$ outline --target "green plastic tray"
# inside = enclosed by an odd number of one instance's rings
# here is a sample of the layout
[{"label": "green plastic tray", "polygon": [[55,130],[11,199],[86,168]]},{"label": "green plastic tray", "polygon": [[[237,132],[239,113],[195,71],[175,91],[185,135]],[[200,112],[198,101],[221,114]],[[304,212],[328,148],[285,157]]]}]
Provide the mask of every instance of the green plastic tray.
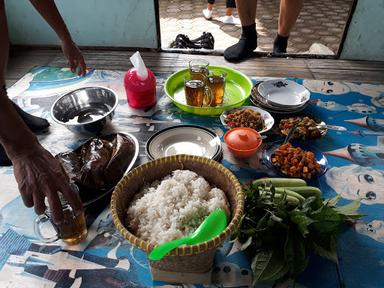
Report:
[{"label": "green plastic tray", "polygon": [[249,97],[253,86],[252,82],[245,74],[230,68],[222,66],[209,66],[209,70],[212,71],[218,70],[227,72],[225,91],[225,96],[223,105],[214,107],[199,107],[191,106],[186,104],[184,89],[184,77],[189,74],[189,69],[183,69],[171,75],[165,82],[165,91],[168,96],[178,108],[186,112],[201,115],[219,115],[224,111],[230,108],[241,106]]}]

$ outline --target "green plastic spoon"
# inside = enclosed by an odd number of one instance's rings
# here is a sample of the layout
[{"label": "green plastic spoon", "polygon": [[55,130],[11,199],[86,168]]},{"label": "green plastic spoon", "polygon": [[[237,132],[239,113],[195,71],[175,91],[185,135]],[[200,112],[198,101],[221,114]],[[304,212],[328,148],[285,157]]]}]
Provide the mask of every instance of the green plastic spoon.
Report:
[{"label": "green plastic spoon", "polygon": [[149,255],[149,259],[153,261],[157,260],[161,260],[167,253],[177,248],[182,245],[193,245],[205,242],[212,239],[218,235],[226,228],[227,224],[227,217],[225,212],[221,209],[217,209],[207,216],[207,217],[196,230],[194,233],[188,236],[170,241],[156,247]]}]

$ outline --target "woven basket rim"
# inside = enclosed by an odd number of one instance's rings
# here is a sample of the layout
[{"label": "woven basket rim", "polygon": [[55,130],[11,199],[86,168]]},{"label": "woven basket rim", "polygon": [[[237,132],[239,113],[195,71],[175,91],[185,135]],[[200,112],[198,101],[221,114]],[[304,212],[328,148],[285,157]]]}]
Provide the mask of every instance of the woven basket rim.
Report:
[{"label": "woven basket rim", "polygon": [[212,168],[220,170],[229,177],[231,182],[234,183],[235,189],[236,208],[232,214],[232,218],[224,231],[213,239],[199,244],[180,247],[171,252],[166,256],[190,256],[202,253],[210,249],[216,248],[233,233],[239,224],[243,214],[244,204],[244,195],[242,191],[242,187],[239,181],[233,173],[223,165],[211,159],[205,157],[181,154],[156,159],[143,164],[135,168],[122,178],[116,186],[112,194],[111,201],[112,219],[119,233],[134,246],[148,253],[154,249],[157,246],[139,238],[129,231],[120,220],[117,214],[116,206],[118,201],[117,196],[124,187],[124,182],[135,176],[150,167],[166,163],[189,161],[196,161],[196,162],[208,165]]}]

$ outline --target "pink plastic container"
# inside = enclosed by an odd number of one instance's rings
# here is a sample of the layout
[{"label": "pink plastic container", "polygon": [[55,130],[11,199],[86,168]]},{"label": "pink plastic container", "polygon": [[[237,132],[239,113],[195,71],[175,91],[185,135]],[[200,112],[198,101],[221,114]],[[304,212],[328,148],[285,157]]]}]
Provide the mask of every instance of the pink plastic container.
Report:
[{"label": "pink plastic container", "polygon": [[147,108],[155,105],[156,101],[156,80],[154,75],[152,71],[147,68],[148,74],[147,79],[143,80],[140,79],[137,74],[136,68],[130,68],[126,73],[124,79],[124,84],[126,92],[128,103],[132,108],[139,109]]}]

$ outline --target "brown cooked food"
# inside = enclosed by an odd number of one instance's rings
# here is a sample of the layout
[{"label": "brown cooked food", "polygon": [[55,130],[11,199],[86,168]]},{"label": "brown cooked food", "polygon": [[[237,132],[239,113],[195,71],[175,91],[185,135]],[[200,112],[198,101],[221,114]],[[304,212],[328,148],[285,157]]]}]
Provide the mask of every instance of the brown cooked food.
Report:
[{"label": "brown cooked food", "polygon": [[111,135],[98,137],[90,140],[75,150],[70,152],[61,153],[55,156],[61,163],[71,183],[76,184],[79,189],[80,195],[83,202],[88,200],[100,192],[110,189],[115,186],[122,177],[133,157],[135,152],[135,144],[130,138],[123,134],[113,134]]},{"label": "brown cooked food", "polygon": [[265,125],[264,120],[259,112],[254,111],[250,109],[240,109],[230,113],[229,113],[225,119],[225,123],[231,128],[242,127],[246,127],[251,128],[257,131],[261,131],[265,129]]},{"label": "brown cooked food", "polygon": [[293,134],[292,139],[299,139],[303,140],[320,138],[322,136],[321,131],[317,126],[318,124],[316,121],[306,116],[304,117],[293,117],[282,119],[279,124],[279,130],[282,135],[287,136],[289,132],[293,126],[297,125],[297,126]]},{"label": "brown cooked food", "polygon": [[297,177],[307,179],[311,179],[315,175],[321,172],[321,168],[319,164],[316,160],[313,152],[303,150],[299,147],[293,147],[290,143],[286,143],[277,148],[271,158],[271,162],[285,175],[292,177]]}]

